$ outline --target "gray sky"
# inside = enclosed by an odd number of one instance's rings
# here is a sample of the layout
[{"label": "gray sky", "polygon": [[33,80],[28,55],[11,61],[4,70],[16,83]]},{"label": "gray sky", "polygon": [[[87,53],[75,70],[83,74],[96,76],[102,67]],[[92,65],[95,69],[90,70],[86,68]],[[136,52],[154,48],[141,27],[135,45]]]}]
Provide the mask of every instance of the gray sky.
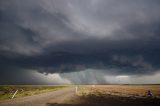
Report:
[{"label": "gray sky", "polygon": [[0,3],[0,84],[92,84],[90,83],[99,84],[122,83],[129,83],[133,84],[138,83],[160,83],[160,59],[160,36],[159,38],[160,32],[160,0],[90,0],[1,0]]}]

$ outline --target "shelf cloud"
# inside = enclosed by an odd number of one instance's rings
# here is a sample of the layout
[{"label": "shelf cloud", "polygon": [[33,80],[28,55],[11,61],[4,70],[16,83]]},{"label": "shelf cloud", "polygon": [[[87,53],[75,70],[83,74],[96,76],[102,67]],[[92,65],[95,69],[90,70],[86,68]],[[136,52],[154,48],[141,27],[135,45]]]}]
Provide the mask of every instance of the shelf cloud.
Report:
[{"label": "shelf cloud", "polygon": [[[0,3],[0,74],[0,84],[19,83],[32,84],[32,81],[25,80],[30,77],[36,77],[36,75],[47,81],[49,81],[46,77],[54,77],[57,79],[54,83],[49,82],[49,84],[93,83],[101,84],[115,82],[110,80],[105,80],[114,76],[114,77],[126,75],[130,76],[149,76],[147,77],[142,77],[145,79],[143,83],[147,82],[150,75],[154,75],[159,72],[160,66],[160,42],[160,12],[159,14],[160,6],[160,0],[133,0],[135,1],[129,0],[82,0],[84,1],[76,0],[26,0],[28,1],[20,0],[16,0],[12,1],[8,0],[1,0]],[[14,75],[12,81],[7,80],[11,73]],[[24,76],[20,82],[17,82],[19,74],[20,75]],[[48,82],[38,82],[36,78],[34,84],[39,84],[40,83],[44,84]],[[135,83],[135,80],[131,80],[127,83]],[[80,80],[70,77],[75,75]],[[31,69],[35,76],[31,75]],[[93,80],[95,76],[97,76],[97,80]],[[153,80],[152,83],[158,83]],[[121,79],[130,80],[124,78]]]}]

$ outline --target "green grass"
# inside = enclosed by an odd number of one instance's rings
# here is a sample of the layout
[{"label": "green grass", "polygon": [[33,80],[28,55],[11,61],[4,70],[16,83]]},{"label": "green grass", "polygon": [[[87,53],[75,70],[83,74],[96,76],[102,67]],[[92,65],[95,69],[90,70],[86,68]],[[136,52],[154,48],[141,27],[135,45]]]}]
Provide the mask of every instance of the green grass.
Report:
[{"label": "green grass", "polygon": [[37,94],[49,92],[53,91],[67,87],[70,87],[68,86],[49,86],[33,85],[34,86],[30,85],[1,85],[0,88],[0,100],[9,99],[11,99],[12,96],[17,89],[18,91],[15,97],[16,98],[27,96],[35,95]]}]

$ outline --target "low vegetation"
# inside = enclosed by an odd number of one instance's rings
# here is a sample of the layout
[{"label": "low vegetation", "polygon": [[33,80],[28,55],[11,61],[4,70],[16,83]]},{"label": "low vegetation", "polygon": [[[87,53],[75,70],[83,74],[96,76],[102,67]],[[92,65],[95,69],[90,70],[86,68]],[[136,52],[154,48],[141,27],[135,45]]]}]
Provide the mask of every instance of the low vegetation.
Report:
[{"label": "low vegetation", "polygon": [[[97,85],[95,86],[83,86],[79,87],[77,94],[79,98],[76,102],[82,104],[84,104],[84,106],[98,106],[102,105],[103,106],[107,105],[112,106],[145,106],[143,105],[152,106],[160,106],[160,85]],[[153,95],[152,97],[149,97],[147,94],[148,91],[151,91]]]},{"label": "low vegetation", "polygon": [[0,88],[0,100],[9,99],[11,99],[16,90],[18,90],[17,94],[16,94],[15,98],[21,97],[34,95],[37,94],[44,93],[60,89],[67,87],[69,86],[46,86],[36,85],[38,86],[34,85],[33,86],[31,85],[1,85]]},{"label": "low vegetation", "polygon": [[106,96],[104,95],[110,96],[108,95],[113,96],[129,97],[147,97],[147,91],[149,91],[150,90],[153,94],[154,97],[160,98],[160,85],[97,85],[95,86],[91,86],[85,87],[87,86],[83,87],[83,86],[79,88],[79,92],[77,94],[80,96],[94,95],[97,96],[101,95]]}]

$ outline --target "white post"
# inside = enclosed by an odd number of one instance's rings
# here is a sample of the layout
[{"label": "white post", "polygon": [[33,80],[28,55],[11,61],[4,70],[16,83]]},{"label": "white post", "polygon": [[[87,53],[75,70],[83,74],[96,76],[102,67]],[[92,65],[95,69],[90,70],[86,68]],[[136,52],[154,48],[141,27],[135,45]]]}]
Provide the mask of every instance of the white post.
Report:
[{"label": "white post", "polygon": [[17,89],[16,92],[13,94],[12,99],[14,98],[18,91]]},{"label": "white post", "polygon": [[75,89],[76,95],[78,91],[78,87],[76,85]]}]

